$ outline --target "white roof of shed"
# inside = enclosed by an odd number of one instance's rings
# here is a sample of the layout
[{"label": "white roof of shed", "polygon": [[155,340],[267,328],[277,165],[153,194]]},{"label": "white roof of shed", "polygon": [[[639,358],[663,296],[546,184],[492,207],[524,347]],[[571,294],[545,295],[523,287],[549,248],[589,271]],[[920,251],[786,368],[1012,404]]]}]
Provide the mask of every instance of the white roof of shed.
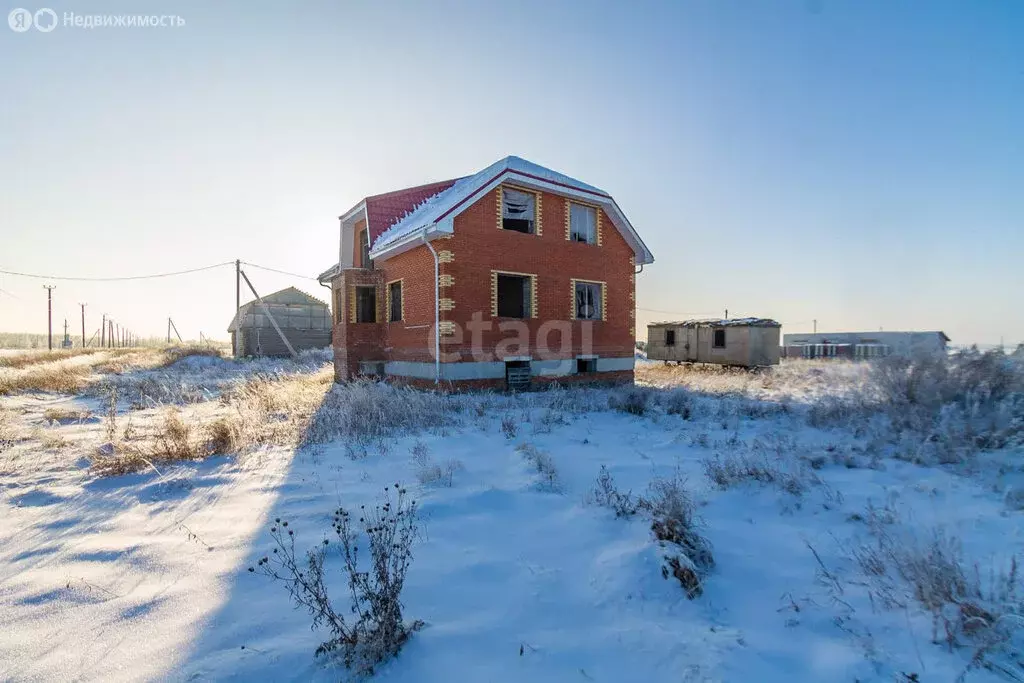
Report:
[{"label": "white roof of shed", "polygon": [[764,318],[749,317],[745,318],[725,319],[694,319],[683,321],[671,321],[650,323],[648,327],[664,326],[687,327],[736,327],[740,326],[757,327],[781,327],[781,324],[772,319]]}]

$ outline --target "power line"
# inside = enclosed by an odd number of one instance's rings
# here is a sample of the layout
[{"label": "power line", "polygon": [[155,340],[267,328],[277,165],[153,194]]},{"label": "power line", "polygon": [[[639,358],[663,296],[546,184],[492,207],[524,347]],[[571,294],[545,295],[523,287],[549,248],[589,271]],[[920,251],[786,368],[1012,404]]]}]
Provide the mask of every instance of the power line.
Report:
[{"label": "power line", "polygon": [[249,262],[242,261],[241,263],[255,268],[267,271],[314,281],[317,281],[317,278],[312,277],[278,269],[263,266]]},{"label": "power line", "polygon": [[191,269],[178,271],[144,275],[113,277],[78,277],[43,275],[11,271],[0,269],[0,273],[9,275],[39,279],[70,281],[89,281],[94,282],[127,281],[162,278],[188,274],[204,271],[226,266],[233,265],[233,262],[225,262]]}]

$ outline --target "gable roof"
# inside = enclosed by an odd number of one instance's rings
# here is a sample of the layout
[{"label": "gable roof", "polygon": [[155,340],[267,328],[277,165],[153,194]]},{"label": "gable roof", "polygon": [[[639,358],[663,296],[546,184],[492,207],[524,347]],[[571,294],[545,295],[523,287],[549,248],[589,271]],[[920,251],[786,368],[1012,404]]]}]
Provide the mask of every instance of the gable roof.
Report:
[{"label": "gable roof", "polygon": [[370,232],[371,244],[384,232],[425,200],[451,187],[459,179],[452,179],[367,197],[364,199],[366,210],[367,222]]},{"label": "gable roof", "polygon": [[[289,287],[262,297],[263,301],[269,305],[300,305],[309,304],[318,305],[328,308],[327,303],[313,296],[294,287]],[[229,324],[227,331],[232,332],[236,330],[238,320],[244,318],[257,303],[255,299],[239,307]]]},{"label": "gable roof", "polygon": [[[395,211],[395,220],[378,234],[379,224],[375,226],[370,211],[372,197],[365,200],[372,241],[371,257],[376,258],[392,253],[397,253],[413,246],[424,236],[428,238],[453,233],[454,218],[478,199],[506,180],[512,180],[521,185],[578,198],[602,206],[616,227],[633,249],[638,264],[653,263],[653,256],[608,192],[516,156],[509,156],[485,168],[473,175],[432,185],[436,187],[434,193],[426,194],[431,185],[418,187],[389,194],[394,196],[388,205],[396,209],[402,204],[414,200],[399,217]],[[386,214],[381,210],[379,220],[383,220]],[[389,195],[377,195],[381,199]]]}]

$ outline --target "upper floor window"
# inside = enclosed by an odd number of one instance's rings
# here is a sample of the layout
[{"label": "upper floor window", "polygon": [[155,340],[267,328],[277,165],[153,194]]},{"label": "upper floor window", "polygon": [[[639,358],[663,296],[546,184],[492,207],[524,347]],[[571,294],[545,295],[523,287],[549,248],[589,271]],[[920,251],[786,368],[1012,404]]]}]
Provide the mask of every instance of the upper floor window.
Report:
[{"label": "upper floor window", "polygon": [[583,282],[577,281],[575,284],[575,305],[576,319],[585,320],[598,320],[602,319],[602,287],[600,283]]},{"label": "upper floor window", "polygon": [[508,188],[502,188],[502,228],[508,230],[531,234],[535,232],[536,194]]},{"label": "upper floor window", "polygon": [[581,204],[571,203],[570,208],[570,240],[580,242],[591,244],[597,244],[597,223],[596,208]]},{"label": "upper floor window", "polygon": [[361,230],[358,234],[359,244],[360,262],[359,267],[361,268],[372,269],[373,265],[370,256],[370,246],[368,230]]}]

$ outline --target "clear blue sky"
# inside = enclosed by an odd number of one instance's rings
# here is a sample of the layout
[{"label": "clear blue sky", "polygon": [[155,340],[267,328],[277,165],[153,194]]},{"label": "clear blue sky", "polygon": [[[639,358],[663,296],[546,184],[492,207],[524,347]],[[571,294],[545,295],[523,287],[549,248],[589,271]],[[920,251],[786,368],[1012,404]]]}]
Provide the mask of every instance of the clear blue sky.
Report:
[{"label": "clear blue sky", "polygon": [[[62,275],[133,274],[200,266],[236,258],[313,275],[335,262],[338,214],[367,194],[470,173],[512,153],[611,191],[657,257],[638,279],[638,321],[723,313],[775,316],[787,331],[858,329],[945,329],[956,343],[1024,342],[1024,3],[1013,0],[878,2],[814,0],[577,3],[550,1],[509,3],[49,2],[58,14],[179,14],[186,25],[174,28],[56,28],[52,33],[15,33],[0,25],[0,268]],[[55,283],[55,313],[77,322],[77,301],[87,301],[91,330],[105,311],[142,333],[162,334],[170,313],[184,334],[224,336],[234,302],[234,273],[227,269],[189,277],[133,284]],[[0,331],[45,331],[45,293],[39,281],[0,275]],[[315,282],[253,272],[264,292],[292,284],[326,295]]]}]

